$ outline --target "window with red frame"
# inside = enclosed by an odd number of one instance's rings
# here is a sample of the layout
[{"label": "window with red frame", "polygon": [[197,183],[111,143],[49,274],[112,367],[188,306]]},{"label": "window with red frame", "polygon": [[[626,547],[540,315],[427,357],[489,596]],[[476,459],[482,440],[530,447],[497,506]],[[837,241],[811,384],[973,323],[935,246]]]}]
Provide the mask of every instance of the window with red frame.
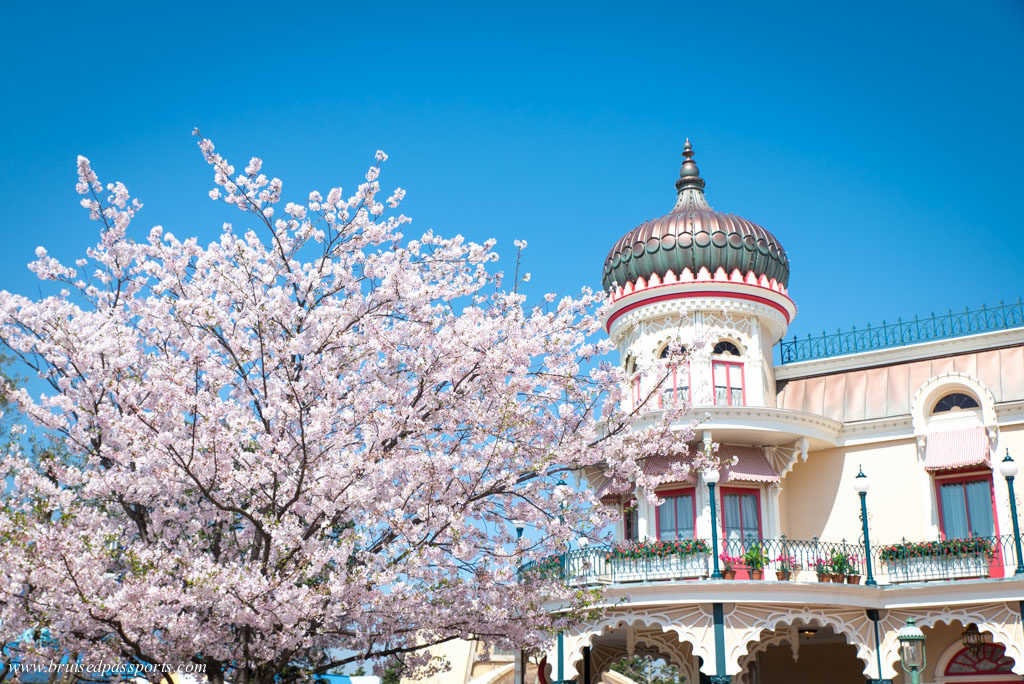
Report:
[{"label": "window with red frame", "polygon": [[639,525],[638,512],[636,501],[631,501],[624,505],[623,520],[623,525],[624,539],[627,541],[634,541],[639,538],[638,529]]},{"label": "window with red frame", "polygon": [[742,363],[722,361],[713,361],[712,366],[716,405],[745,405],[744,372]]},{"label": "window with red frame", "polygon": [[995,535],[995,519],[993,513],[993,502],[991,477],[988,473],[956,478],[938,479],[936,485],[943,537],[949,539],[977,537],[991,537]]},{"label": "window with red frame", "polygon": [[[689,364],[687,363],[671,369],[671,374],[669,379],[671,386],[662,388],[658,398],[660,408],[674,405],[678,401],[690,401],[690,373]],[[660,355],[661,360],[667,358],[669,353],[669,345],[665,346]],[[682,350],[685,354],[686,350],[684,346]]]},{"label": "window with red frame", "polygon": [[740,540],[744,541],[761,539],[761,528],[759,498],[757,491],[737,489],[728,490],[722,489],[722,513],[724,534],[727,540]]},{"label": "window with red frame", "polygon": [[658,495],[664,500],[657,510],[658,540],[667,541],[691,539],[695,538],[695,504],[693,490],[660,494]]}]

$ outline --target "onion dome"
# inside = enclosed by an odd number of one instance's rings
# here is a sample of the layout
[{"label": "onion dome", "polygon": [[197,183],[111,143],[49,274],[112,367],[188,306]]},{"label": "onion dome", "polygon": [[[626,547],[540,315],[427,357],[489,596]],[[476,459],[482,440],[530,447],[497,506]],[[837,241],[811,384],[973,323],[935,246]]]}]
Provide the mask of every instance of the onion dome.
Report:
[{"label": "onion dome", "polygon": [[692,146],[687,138],[684,148],[684,159],[676,185],[678,199],[670,214],[643,223],[619,239],[609,253],[604,264],[603,285],[606,290],[643,278],[647,282],[654,273],[663,279],[669,270],[678,276],[686,269],[696,275],[702,267],[713,275],[721,266],[728,275],[737,270],[744,277],[751,273],[757,278],[775,279],[783,287],[788,286],[789,262],[781,243],[769,232],[757,224],[736,215],[718,212],[709,207],[704,195],[705,181],[701,177],[693,156]]}]

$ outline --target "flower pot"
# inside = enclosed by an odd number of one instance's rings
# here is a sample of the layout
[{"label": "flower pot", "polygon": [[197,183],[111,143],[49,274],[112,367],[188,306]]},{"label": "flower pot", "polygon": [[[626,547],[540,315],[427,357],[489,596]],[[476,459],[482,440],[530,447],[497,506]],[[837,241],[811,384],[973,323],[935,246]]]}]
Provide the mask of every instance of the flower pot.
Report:
[{"label": "flower pot", "polygon": [[831,573],[831,579],[833,583],[841,583],[839,584],[845,583],[845,575],[840,573]]},{"label": "flower pot", "polygon": [[764,575],[763,569],[750,569],[750,580],[762,580]]},{"label": "flower pot", "polygon": [[791,575],[791,571],[787,570],[777,570],[776,573],[777,579],[780,581],[786,581],[790,580]]},{"label": "flower pot", "polygon": [[723,571],[722,572],[723,578],[727,580],[733,580],[736,575],[736,569],[728,569]]},{"label": "flower pot", "polygon": [[846,580],[848,584],[860,584],[860,575],[847,575]]},{"label": "flower pot", "polygon": [[823,583],[827,583],[831,582],[831,575],[823,573],[818,573],[817,576],[819,582]]}]

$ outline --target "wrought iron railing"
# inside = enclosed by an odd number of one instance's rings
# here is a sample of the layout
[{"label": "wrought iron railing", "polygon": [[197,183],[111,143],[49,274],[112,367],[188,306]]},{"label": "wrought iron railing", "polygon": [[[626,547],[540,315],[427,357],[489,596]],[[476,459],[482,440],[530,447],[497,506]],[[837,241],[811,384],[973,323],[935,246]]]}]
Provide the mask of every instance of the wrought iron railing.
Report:
[{"label": "wrought iron railing", "polygon": [[851,354],[872,350],[896,347],[934,340],[945,339],[1024,326],[1024,302],[1019,298],[1015,303],[1003,304],[989,308],[982,304],[981,309],[957,311],[950,310],[945,314],[932,313],[929,317],[903,321],[899,317],[895,323],[882,322],[881,326],[867,325],[865,329],[838,330],[834,333],[822,332],[821,336],[794,337],[790,340],[783,340],[778,345],[780,364]]},{"label": "wrought iron railing", "polygon": [[[818,539],[796,540],[784,537],[756,540],[729,539],[718,543],[719,567],[727,579],[820,582],[859,584],[867,580],[867,568],[863,545],[849,542],[826,542]],[[559,578],[573,585],[610,585],[627,583],[708,579],[713,573],[713,559],[710,540],[699,540],[682,552],[650,552],[650,545],[632,553],[629,546],[592,546],[524,565],[520,572],[524,580],[534,577]],[[1017,568],[1013,535],[958,540],[872,545],[871,552],[873,578],[880,585],[912,582],[994,578],[1013,576]]]}]

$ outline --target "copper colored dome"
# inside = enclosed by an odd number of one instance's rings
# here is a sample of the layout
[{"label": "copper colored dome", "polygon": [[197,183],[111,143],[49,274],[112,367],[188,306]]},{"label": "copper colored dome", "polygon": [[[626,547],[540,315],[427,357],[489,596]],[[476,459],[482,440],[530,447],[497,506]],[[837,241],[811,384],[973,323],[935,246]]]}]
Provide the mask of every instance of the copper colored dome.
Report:
[{"label": "copper colored dome", "polygon": [[788,286],[789,264],[785,250],[775,236],[760,226],[739,216],[713,211],[703,195],[704,181],[699,175],[688,139],[684,149],[684,161],[677,183],[678,201],[670,214],[643,223],[618,240],[609,253],[604,266],[603,285],[606,290],[642,278],[648,280],[655,273],[662,277],[670,270],[678,276],[685,268],[695,275],[703,266],[713,275],[720,266],[729,274],[738,269],[742,276],[752,273],[758,278],[762,275]]}]

